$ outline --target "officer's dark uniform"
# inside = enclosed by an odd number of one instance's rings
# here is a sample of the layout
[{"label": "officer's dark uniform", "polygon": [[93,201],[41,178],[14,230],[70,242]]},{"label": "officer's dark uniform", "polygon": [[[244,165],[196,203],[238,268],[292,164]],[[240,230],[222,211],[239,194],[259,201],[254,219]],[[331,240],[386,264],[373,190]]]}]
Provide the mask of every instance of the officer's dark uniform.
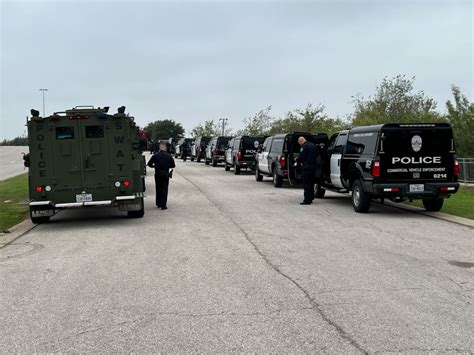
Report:
[{"label": "officer's dark uniform", "polygon": [[303,174],[304,195],[304,199],[303,204],[311,204],[314,198],[314,191],[315,177],[318,166],[318,155],[319,153],[316,145],[310,142],[306,141],[302,146],[300,151],[299,160],[303,165],[302,170]]},{"label": "officer's dark uniform", "polygon": [[147,165],[150,167],[155,169],[155,178],[156,200],[156,206],[166,210],[168,192],[169,180],[169,170],[175,167],[175,163],[173,158],[170,154],[165,151],[160,150],[158,153],[153,155],[150,159]]}]

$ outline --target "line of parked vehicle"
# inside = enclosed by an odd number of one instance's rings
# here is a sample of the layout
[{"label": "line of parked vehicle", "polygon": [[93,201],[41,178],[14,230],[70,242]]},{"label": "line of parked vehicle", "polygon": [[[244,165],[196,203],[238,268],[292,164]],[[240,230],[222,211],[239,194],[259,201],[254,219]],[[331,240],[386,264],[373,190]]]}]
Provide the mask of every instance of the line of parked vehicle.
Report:
[{"label": "line of parked vehicle", "polygon": [[410,200],[421,199],[426,210],[431,211],[438,211],[442,208],[444,200],[458,191],[459,164],[456,159],[452,130],[449,124],[391,124],[357,127],[339,132],[329,137],[324,133],[294,132],[269,136],[257,136],[180,138],[175,145],[169,140],[169,151],[177,158],[200,162],[216,167],[219,163],[223,163],[226,171],[233,170],[237,176],[243,169],[255,171],[255,181],[262,181],[264,176],[272,177],[274,187],[282,187],[285,180],[291,185],[300,184],[302,180],[302,167],[298,161],[300,149],[298,138],[303,136],[306,140],[315,143],[319,149],[321,164],[320,174],[315,177],[315,198],[324,198],[326,189],[342,193],[351,193],[352,206],[356,212],[368,212],[373,199],[389,199],[395,202]]}]

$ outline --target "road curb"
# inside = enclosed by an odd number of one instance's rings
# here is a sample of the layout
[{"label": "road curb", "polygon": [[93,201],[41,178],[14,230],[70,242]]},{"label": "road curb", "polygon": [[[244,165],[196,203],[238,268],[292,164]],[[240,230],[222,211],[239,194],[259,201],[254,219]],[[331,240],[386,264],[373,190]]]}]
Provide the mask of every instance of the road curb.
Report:
[{"label": "road curb", "polygon": [[385,205],[400,209],[427,216],[438,219],[444,220],[453,223],[462,225],[474,229],[474,220],[457,216],[456,216],[441,212],[429,212],[420,207],[412,206],[401,203],[396,203],[389,201],[384,202]]},{"label": "road curb", "polygon": [[30,231],[38,225],[33,224],[29,218],[18,224],[8,229],[8,232],[4,232],[0,233],[0,249],[6,246],[22,236]]}]

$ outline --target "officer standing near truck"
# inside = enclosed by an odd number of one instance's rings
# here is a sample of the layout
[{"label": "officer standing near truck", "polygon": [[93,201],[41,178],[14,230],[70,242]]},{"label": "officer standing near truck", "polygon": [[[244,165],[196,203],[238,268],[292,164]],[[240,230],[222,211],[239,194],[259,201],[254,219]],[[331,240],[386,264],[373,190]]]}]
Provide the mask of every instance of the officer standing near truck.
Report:
[{"label": "officer standing near truck", "polygon": [[315,177],[318,166],[318,151],[316,145],[312,143],[307,141],[304,137],[299,137],[298,142],[301,148],[298,160],[302,165],[304,192],[304,200],[299,204],[304,205],[310,205],[314,199],[314,193]]},{"label": "officer standing near truck", "polygon": [[175,163],[173,158],[167,151],[166,143],[161,143],[159,148],[159,152],[151,157],[147,165],[150,167],[155,169],[155,178],[156,200],[156,206],[163,210],[167,210],[167,200],[169,183],[170,175],[170,169],[175,168]]}]

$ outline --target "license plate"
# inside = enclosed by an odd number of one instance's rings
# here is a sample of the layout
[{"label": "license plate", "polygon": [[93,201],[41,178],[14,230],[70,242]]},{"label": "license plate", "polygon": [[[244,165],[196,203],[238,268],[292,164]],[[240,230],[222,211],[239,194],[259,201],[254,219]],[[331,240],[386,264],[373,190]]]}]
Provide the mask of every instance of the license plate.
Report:
[{"label": "license plate", "polygon": [[32,217],[38,217],[53,216],[54,214],[54,210],[32,210],[31,213]]},{"label": "license plate", "polygon": [[424,190],[424,184],[410,184],[409,189],[410,192],[423,192]]},{"label": "license plate", "polygon": [[92,200],[92,194],[80,194],[76,195],[76,202],[80,203],[85,202],[91,202]]}]

